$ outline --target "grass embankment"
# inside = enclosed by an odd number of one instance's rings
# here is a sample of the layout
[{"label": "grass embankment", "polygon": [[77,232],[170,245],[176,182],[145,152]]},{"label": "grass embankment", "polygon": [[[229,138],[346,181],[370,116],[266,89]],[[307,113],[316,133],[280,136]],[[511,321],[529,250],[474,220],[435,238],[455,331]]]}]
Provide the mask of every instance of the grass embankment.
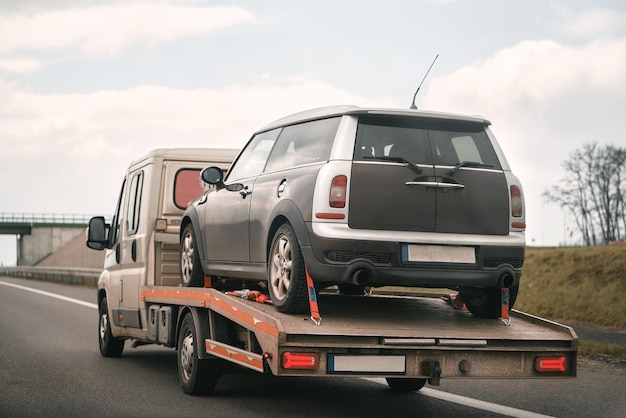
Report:
[{"label": "grass embankment", "polygon": [[[598,247],[527,248],[523,273],[516,308],[529,313],[561,322],[575,322],[626,329],[626,246],[602,246]],[[608,356],[626,360],[626,347],[619,345],[580,340],[580,354],[587,356]]]}]

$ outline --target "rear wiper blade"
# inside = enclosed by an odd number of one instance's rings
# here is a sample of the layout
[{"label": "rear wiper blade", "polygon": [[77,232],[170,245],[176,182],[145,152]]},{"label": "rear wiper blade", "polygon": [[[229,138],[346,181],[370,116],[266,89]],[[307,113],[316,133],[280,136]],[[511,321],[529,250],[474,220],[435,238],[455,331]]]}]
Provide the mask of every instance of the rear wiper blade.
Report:
[{"label": "rear wiper blade", "polygon": [[417,172],[417,174],[421,174],[422,170],[416,163],[401,157],[382,156],[380,157],[365,157],[363,158],[368,159],[386,161],[397,162],[406,164]]},{"label": "rear wiper blade", "polygon": [[493,165],[489,165],[473,161],[463,161],[456,164],[455,164],[454,168],[449,171],[447,175],[454,175],[454,174],[459,168],[464,167],[472,167],[489,168],[493,168]]}]

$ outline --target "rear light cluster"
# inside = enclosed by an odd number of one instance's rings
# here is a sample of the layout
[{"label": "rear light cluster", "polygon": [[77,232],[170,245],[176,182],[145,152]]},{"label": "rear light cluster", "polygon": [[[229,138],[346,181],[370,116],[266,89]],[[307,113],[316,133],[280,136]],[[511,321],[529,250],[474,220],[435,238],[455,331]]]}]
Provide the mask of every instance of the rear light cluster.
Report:
[{"label": "rear light cluster", "polygon": [[[510,193],[511,213],[512,217],[518,218],[523,216],[523,205],[521,191],[518,186],[512,185],[510,188]],[[514,228],[518,228],[525,229],[526,227],[525,222],[514,222],[510,225]]]},{"label": "rear light cluster", "polygon": [[319,362],[319,355],[315,353],[307,353],[289,352],[285,352],[282,356],[282,367],[285,369],[295,369],[312,370],[317,369]]},{"label": "rear light cluster", "polygon": [[535,361],[535,370],[538,372],[560,372],[562,373],[567,371],[567,357],[563,356],[558,356],[554,357],[537,357]]},{"label": "rear light cluster", "polygon": [[347,187],[347,177],[344,175],[340,175],[333,178],[331,185],[329,197],[329,203],[330,207],[335,208],[345,208],[346,203]]}]

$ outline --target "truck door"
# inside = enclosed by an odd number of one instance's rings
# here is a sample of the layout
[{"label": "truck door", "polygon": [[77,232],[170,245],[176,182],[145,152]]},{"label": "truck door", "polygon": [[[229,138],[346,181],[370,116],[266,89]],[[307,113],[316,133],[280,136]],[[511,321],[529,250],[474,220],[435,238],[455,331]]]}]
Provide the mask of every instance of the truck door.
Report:
[{"label": "truck door", "polygon": [[122,235],[120,241],[120,263],[121,269],[119,310],[118,317],[121,326],[136,328],[141,328],[141,323],[139,317],[139,289],[146,270],[144,247],[146,236],[145,229],[140,221],[142,197],[145,173],[145,167],[129,174],[128,197],[123,208],[122,225]]}]

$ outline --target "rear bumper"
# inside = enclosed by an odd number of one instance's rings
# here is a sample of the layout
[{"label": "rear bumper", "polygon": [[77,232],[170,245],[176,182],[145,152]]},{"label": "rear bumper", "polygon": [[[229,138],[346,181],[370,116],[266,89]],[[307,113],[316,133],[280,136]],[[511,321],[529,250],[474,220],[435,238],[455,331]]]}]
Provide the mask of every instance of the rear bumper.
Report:
[{"label": "rear bumper", "polygon": [[312,278],[318,282],[335,283],[350,283],[374,286],[445,287],[470,286],[486,287],[491,286],[505,286],[518,283],[521,278],[525,248],[523,243],[516,245],[462,245],[471,248],[475,251],[475,263],[433,262],[402,262],[402,242],[324,238],[310,232],[311,246],[303,246],[302,250],[307,268]]}]

